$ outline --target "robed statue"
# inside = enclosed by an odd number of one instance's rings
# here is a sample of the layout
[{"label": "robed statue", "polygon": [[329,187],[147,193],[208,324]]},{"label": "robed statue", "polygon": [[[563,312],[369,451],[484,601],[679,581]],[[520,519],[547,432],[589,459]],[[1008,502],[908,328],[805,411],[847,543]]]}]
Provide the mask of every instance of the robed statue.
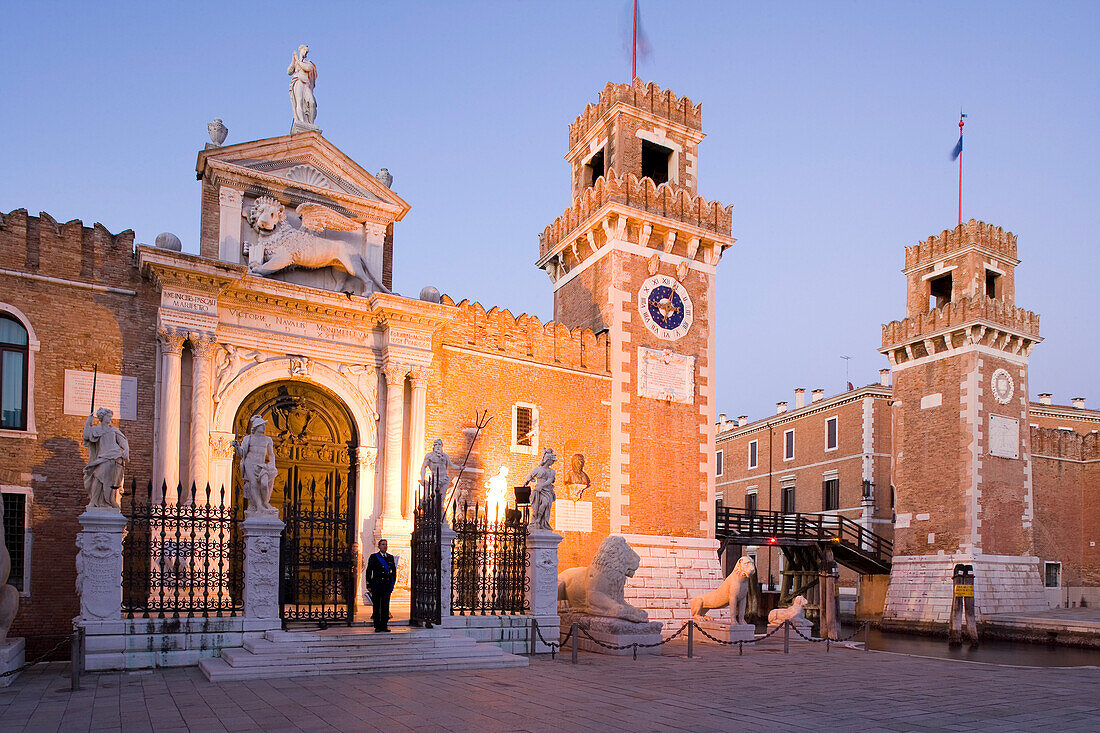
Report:
[{"label": "robed statue", "polygon": [[306,59],[309,51],[308,46],[303,44],[292,55],[292,60],[287,72],[291,79],[289,91],[292,102],[292,110],[294,122],[303,124],[311,127],[315,126],[317,108],[314,90],[317,73],[315,63]]},{"label": "robed statue", "polygon": [[127,440],[119,429],[110,425],[114,414],[109,408],[101,408],[93,415],[88,415],[83,430],[83,441],[88,450],[89,459],[84,471],[84,484],[89,496],[88,507],[109,508],[119,508],[119,500],[124,478],[124,467],[129,458],[129,445]]},{"label": "robed statue", "polygon": [[250,433],[241,441],[233,440],[232,445],[235,452],[240,458],[239,468],[243,486],[243,491],[249,505],[249,513],[277,514],[278,510],[270,504],[277,470],[272,439],[265,435],[266,421],[261,415],[254,415],[250,420]]},{"label": "robed statue", "polygon": [[542,453],[542,458],[539,465],[532,470],[524,482],[525,487],[533,481],[536,483],[531,492],[531,515],[529,529],[534,530],[551,530],[550,519],[550,512],[555,499],[554,484],[556,473],[550,466],[557,460],[552,448],[545,448]]}]

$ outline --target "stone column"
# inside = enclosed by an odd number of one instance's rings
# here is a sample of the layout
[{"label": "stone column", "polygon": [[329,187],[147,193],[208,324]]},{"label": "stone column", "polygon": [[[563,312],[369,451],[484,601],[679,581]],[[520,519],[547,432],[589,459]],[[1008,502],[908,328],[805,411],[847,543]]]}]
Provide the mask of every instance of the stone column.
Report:
[{"label": "stone column", "polygon": [[426,397],[427,386],[425,374],[417,372],[411,372],[410,377],[412,393],[410,424],[410,444],[408,474],[408,490],[405,511],[405,515],[411,518],[417,489],[419,485],[419,474],[425,453],[425,431]]},{"label": "stone column", "polygon": [[450,527],[445,522],[441,528],[441,545],[440,549],[441,559],[441,596],[440,600],[441,608],[441,622],[446,625],[446,618],[452,615],[452,588],[453,578],[452,574],[453,556],[453,545],[457,533]]},{"label": "stone column", "polygon": [[[562,540],[562,536],[551,531],[531,531],[527,538],[527,548],[528,612],[537,622],[543,638],[547,641],[554,642],[558,641],[561,621],[557,612],[558,592],[558,545]],[[552,651],[536,635],[534,648],[536,653],[544,653]]]},{"label": "stone column", "polygon": [[[159,441],[158,464],[155,470],[154,499],[164,498],[173,503],[177,500],[177,492],[179,481],[179,468],[181,377],[181,359],[185,337],[177,328],[163,326],[158,333],[161,358],[161,383],[158,416],[159,425],[158,434]],[[162,497],[161,492],[162,483],[167,486],[167,495]]]},{"label": "stone column", "polygon": [[[212,415],[212,357],[216,348],[216,341],[212,334],[193,332],[189,335],[192,353],[192,391],[190,439],[189,475],[197,493],[197,501],[206,502],[206,491],[210,478],[210,423]],[[191,491],[189,486],[182,491]],[[181,501],[190,498],[181,496]]]},{"label": "stone column", "polygon": [[220,207],[219,228],[219,260],[236,264],[241,263],[242,256],[241,249],[241,240],[243,191],[223,186],[219,186],[219,203]]},{"label": "stone column", "polygon": [[90,623],[121,620],[122,588],[122,546],[127,520],[117,508],[87,508],[78,519],[82,528],[77,537],[77,592],[80,599],[80,615],[76,621],[85,627]]},{"label": "stone column", "polygon": [[404,383],[407,367],[390,365],[383,368],[387,388],[386,391],[384,459],[384,476],[382,516],[384,522],[402,519],[401,498],[401,487],[403,426]]},{"label": "stone column", "polygon": [[244,568],[243,613],[245,620],[246,631],[255,631],[264,628],[277,628],[281,627],[279,595],[280,536],[285,524],[276,516],[251,513],[242,521],[242,531],[244,542]]}]

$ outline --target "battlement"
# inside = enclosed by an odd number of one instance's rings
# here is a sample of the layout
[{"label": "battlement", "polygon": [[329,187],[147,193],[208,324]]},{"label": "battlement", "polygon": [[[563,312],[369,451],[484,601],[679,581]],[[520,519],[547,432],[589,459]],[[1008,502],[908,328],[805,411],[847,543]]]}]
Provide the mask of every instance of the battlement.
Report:
[{"label": "battlement", "polygon": [[40,277],[74,278],[111,285],[135,277],[134,252],[134,232],[128,229],[114,235],[98,221],[89,228],[76,219],[61,224],[48,213],[42,212],[37,216],[30,216],[25,208],[0,215],[0,268],[25,272]]},{"label": "battlement", "polygon": [[[1039,315],[1027,310],[1009,305],[1000,300],[980,296],[976,297],[965,297],[925,313],[890,322],[882,326],[882,350],[893,348],[979,320],[990,324],[1003,326],[1014,333],[1023,335],[1037,341],[1039,334]],[[984,332],[977,340],[986,338]],[[989,338],[994,337],[991,328]]]},{"label": "battlement", "polygon": [[540,234],[540,259],[555,249],[560,242],[567,241],[568,235],[603,206],[609,203],[618,203],[706,230],[728,238],[732,231],[732,205],[724,206],[717,201],[709,202],[702,195],[692,195],[687,188],[669,183],[657,185],[649,178],[639,178],[633,174],[617,175],[614,169],[610,169],[605,176],[601,176],[592,187],[587,188],[573,199],[572,205]]},{"label": "battlement", "polygon": [[915,245],[906,248],[904,268],[908,269],[937,260],[969,246],[975,245],[1015,260],[1017,251],[1017,237],[1002,228],[971,219],[951,230],[945,230],[938,235],[931,236]]},{"label": "battlement", "polygon": [[614,84],[609,82],[598,96],[597,102],[587,104],[584,110],[569,127],[569,148],[572,149],[607,112],[618,103],[624,103],[670,121],[697,130],[701,130],[701,112],[699,104],[694,104],[688,97],[679,97],[670,90],[663,90],[653,82],[644,83],[636,78],[633,83]]},{"label": "battlement", "polygon": [[1100,459],[1100,433],[1094,432],[1083,435],[1075,431],[1031,426],[1030,433],[1032,454],[1038,457],[1044,456],[1079,461],[1091,461]]},{"label": "battlement", "polygon": [[601,375],[609,373],[609,337],[606,331],[596,334],[590,329],[570,329],[560,322],[550,321],[544,324],[536,317],[524,313],[517,317],[508,310],[494,307],[487,311],[480,303],[464,300],[456,303],[448,295],[442,295],[441,303],[458,308],[458,316],[447,325],[444,337],[444,344],[486,353],[503,355],[554,366],[579,370]]}]

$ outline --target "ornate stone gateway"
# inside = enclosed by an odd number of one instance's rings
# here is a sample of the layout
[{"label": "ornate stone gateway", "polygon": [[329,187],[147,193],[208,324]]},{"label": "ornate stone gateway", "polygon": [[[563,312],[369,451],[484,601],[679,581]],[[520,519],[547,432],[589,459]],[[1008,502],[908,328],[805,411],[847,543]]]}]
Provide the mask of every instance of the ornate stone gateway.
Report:
[{"label": "ornate stone gateway", "polygon": [[[357,437],[351,416],[342,402],[319,386],[300,381],[288,380],[266,384],[244,399],[235,416],[234,429],[238,435],[246,433],[251,416],[259,415],[267,421],[267,433],[273,440],[278,471],[271,501],[286,524],[281,552],[280,591],[283,622],[351,623],[355,612],[355,576],[358,550],[354,537]],[[239,468],[234,467],[234,502],[242,502]]]}]

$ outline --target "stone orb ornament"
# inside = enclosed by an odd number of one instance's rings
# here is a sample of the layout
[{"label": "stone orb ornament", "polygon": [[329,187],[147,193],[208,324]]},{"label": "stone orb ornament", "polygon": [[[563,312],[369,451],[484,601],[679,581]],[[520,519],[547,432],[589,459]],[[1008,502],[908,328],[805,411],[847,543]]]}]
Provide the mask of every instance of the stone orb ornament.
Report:
[{"label": "stone orb ornament", "polygon": [[220,118],[215,118],[212,122],[208,123],[207,127],[212,143],[216,146],[220,147],[227,137],[228,129]]},{"label": "stone orb ornament", "polygon": [[424,286],[419,295],[419,300],[432,303],[440,303],[441,298],[439,290],[433,286]]},{"label": "stone orb ornament", "polygon": [[393,178],[388,169],[383,167],[375,177],[381,183],[388,188],[392,188]]},{"label": "stone orb ornament", "polygon": [[182,243],[178,236],[169,232],[163,232],[155,237],[155,246],[158,248],[178,252],[182,251]]}]

